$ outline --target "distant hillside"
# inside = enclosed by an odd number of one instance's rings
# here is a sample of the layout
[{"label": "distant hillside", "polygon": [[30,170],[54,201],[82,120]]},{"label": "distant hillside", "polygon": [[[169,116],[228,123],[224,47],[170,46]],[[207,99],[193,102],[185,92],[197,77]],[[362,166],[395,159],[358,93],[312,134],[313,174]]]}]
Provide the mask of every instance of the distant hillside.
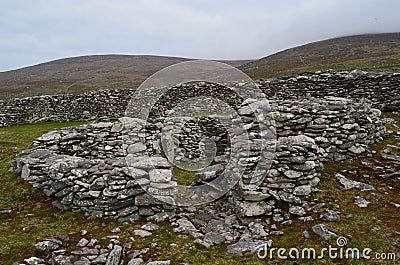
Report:
[{"label": "distant hillside", "polygon": [[[140,55],[94,55],[90,56],[75,57],[57,60],[20,69],[4,72],[0,72],[0,99],[50,94],[80,93],[86,91],[98,89],[115,88],[135,88],[141,84],[145,79],[157,71],[173,64],[186,61],[191,59],[171,57]],[[236,67],[249,62],[249,60],[245,61],[222,61]]]},{"label": "distant hillside", "polygon": [[249,75],[254,78],[267,78],[308,71],[331,69],[343,70],[360,69],[382,71],[400,71],[400,33],[385,33],[381,34],[373,34],[359,35],[335,38],[316,42],[285,50],[241,66],[240,69]]},{"label": "distant hillside", "polygon": [[[50,94],[79,93],[91,90],[111,88],[135,88],[150,75],[165,67],[192,59],[171,57],[140,55],[94,55],[62,59],[7,72],[0,72],[0,99]],[[320,41],[285,50],[256,61],[221,61],[237,67],[255,79],[273,77],[302,72],[330,69],[343,70],[360,69],[382,71],[400,71],[400,33],[385,33],[383,34],[371,34],[343,37]]]}]

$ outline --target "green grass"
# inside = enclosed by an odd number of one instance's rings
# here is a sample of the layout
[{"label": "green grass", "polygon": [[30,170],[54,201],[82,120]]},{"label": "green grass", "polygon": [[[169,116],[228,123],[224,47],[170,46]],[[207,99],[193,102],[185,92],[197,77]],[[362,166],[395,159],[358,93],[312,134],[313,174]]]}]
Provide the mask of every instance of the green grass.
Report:
[{"label": "green grass", "polygon": [[[377,173],[363,165],[361,161],[379,159],[379,154],[389,143],[394,143],[394,138],[390,137],[383,142],[372,146],[378,152],[371,158],[335,163],[326,163],[319,186],[320,192],[316,192],[309,198],[309,202],[325,202],[332,209],[339,209],[342,213],[342,220],[338,223],[327,223],[317,219],[320,214],[313,214],[315,221],[304,223],[296,219],[291,227],[283,227],[278,224],[278,228],[284,232],[284,236],[269,236],[265,239],[273,239],[273,247],[297,248],[313,247],[318,250],[331,244],[335,245],[334,240],[328,241],[322,240],[311,232],[311,227],[318,223],[324,223],[337,229],[349,239],[348,247],[371,248],[375,252],[400,252],[390,241],[394,239],[400,241],[400,236],[394,232],[400,231],[400,210],[394,207],[390,202],[400,203],[400,181],[396,179],[381,179]],[[35,249],[33,245],[39,241],[53,235],[67,234],[71,237],[70,244],[62,247],[68,250],[73,250],[76,243],[81,237],[80,232],[83,228],[99,240],[104,248],[109,242],[100,239],[104,236],[113,234],[109,231],[118,226],[121,227],[120,238],[121,243],[128,242],[134,231],[145,222],[122,225],[110,219],[98,219],[90,220],[82,213],[64,212],[54,208],[42,192],[34,188],[13,173],[8,172],[9,163],[20,151],[29,147],[32,141],[43,133],[56,128],[80,124],[78,123],[40,123],[0,129],[0,209],[12,209],[12,214],[0,214],[0,264],[11,264],[33,255],[46,259],[46,254]],[[171,259],[173,264],[268,264],[267,260],[260,260],[254,255],[238,256],[226,254],[226,245],[207,248],[193,244],[193,238],[183,239],[173,232],[169,224],[163,222],[160,229],[149,238],[143,239],[135,237],[133,249],[141,249],[155,242],[161,246],[161,250],[152,249],[144,256],[145,260],[151,259],[158,260]],[[349,178],[370,183],[376,187],[376,191],[361,192],[357,190],[344,191],[332,176],[344,169],[348,171],[342,174]],[[321,264],[381,264],[378,262],[352,261],[323,259],[317,262]],[[366,210],[359,208],[353,204],[355,196],[361,196],[372,202]],[[175,169],[174,174],[182,177],[183,185],[192,181],[188,176],[188,172]],[[315,264],[315,261],[290,261],[274,260],[279,264]],[[308,240],[302,239],[301,234],[304,230],[308,230],[312,237]],[[371,176],[367,180],[362,177],[366,172]],[[380,232],[371,232],[376,227],[380,228]],[[354,218],[345,218],[347,214],[352,214]],[[169,243],[177,243],[177,247],[171,247]],[[191,250],[184,245],[190,244]]]},{"label": "green grass", "polygon": [[194,183],[195,179],[196,172],[194,171],[190,171],[182,169],[178,167],[175,167],[173,170],[173,175],[179,185],[189,186]]}]

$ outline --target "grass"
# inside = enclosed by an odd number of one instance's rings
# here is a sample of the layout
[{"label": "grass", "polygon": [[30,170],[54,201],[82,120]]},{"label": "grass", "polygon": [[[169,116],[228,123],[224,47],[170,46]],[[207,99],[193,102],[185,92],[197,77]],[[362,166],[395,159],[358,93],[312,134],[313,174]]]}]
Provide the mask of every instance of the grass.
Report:
[{"label": "grass", "polygon": [[[388,144],[394,144],[394,137],[392,136],[386,140],[371,147],[377,152],[373,157],[335,163],[326,163],[319,187],[320,191],[314,193],[309,199],[310,205],[319,202],[324,202],[332,209],[340,209],[343,219],[338,223],[326,223],[318,219],[318,214],[312,214],[315,221],[305,222],[295,219],[291,227],[277,225],[279,229],[284,232],[284,236],[269,236],[265,239],[273,239],[273,247],[298,248],[312,247],[318,250],[331,244],[335,247],[335,240],[325,241],[311,232],[311,227],[318,223],[324,223],[335,228],[349,239],[348,247],[371,248],[375,252],[400,252],[392,243],[394,239],[400,242],[400,235],[395,233],[400,230],[400,209],[395,208],[390,202],[400,203],[400,180],[395,178],[391,179],[381,179],[379,173],[361,163],[366,160],[373,162]],[[89,232],[86,238],[92,235],[99,240],[104,248],[109,242],[100,238],[111,234],[112,228],[119,227],[123,230],[119,234],[121,243],[129,242],[134,230],[141,226],[144,222],[122,225],[110,219],[99,219],[89,220],[84,214],[58,210],[51,205],[51,200],[47,199],[42,192],[34,188],[13,173],[8,171],[10,161],[23,150],[29,148],[32,141],[43,133],[56,128],[80,124],[79,123],[41,123],[0,129],[0,209],[12,209],[12,214],[0,214],[0,264],[8,265],[32,256],[47,258],[45,254],[35,249],[34,244],[50,236],[68,234],[71,238],[68,245],[62,247],[68,250],[73,250],[77,241],[81,238],[80,232],[83,228]],[[182,238],[173,232],[170,224],[162,223],[159,230],[147,239],[135,238],[132,249],[141,249],[155,243],[162,249],[153,248],[144,255],[144,259],[160,260],[171,259],[173,264],[267,264],[268,260],[260,260],[254,255],[247,255],[243,257],[227,254],[225,245],[208,248],[193,244],[193,238]],[[370,183],[376,187],[376,191],[361,192],[357,190],[344,190],[333,177],[338,171],[349,178]],[[381,264],[377,261],[370,262],[326,259],[318,260],[318,264]],[[174,175],[180,177],[183,185],[189,183],[194,174],[174,169]],[[372,202],[365,210],[354,205],[354,196],[361,196]],[[315,261],[300,260],[296,261],[275,260],[277,264],[315,264]],[[301,237],[303,230],[309,230],[311,237],[307,240]],[[369,178],[361,177],[365,174],[370,174]],[[380,228],[378,232],[373,232],[373,228]],[[170,243],[177,243],[175,247],[170,246]],[[391,261],[386,264],[396,264]],[[350,213],[353,217],[347,218]]]},{"label": "grass", "polygon": [[195,179],[196,172],[194,171],[190,171],[182,169],[178,167],[176,167],[173,169],[173,173],[174,177],[179,185],[189,186],[194,183]]}]

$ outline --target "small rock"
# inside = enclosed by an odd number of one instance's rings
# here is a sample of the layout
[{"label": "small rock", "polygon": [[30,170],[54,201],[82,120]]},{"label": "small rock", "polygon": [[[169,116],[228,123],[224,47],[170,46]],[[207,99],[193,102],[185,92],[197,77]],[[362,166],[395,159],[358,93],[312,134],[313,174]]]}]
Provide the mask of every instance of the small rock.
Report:
[{"label": "small rock", "polygon": [[122,247],[117,245],[115,245],[113,249],[108,256],[106,263],[106,265],[120,265],[120,264],[122,260]]},{"label": "small rock", "polygon": [[285,233],[282,231],[271,231],[269,234],[272,235],[281,236]]},{"label": "small rock", "polygon": [[91,247],[98,243],[100,241],[96,240],[98,239],[92,238],[88,244],[86,245],[90,247]]},{"label": "small rock", "polygon": [[116,228],[115,228],[112,230],[110,231],[113,233],[120,233],[121,231],[122,230],[118,227]]},{"label": "small rock", "polygon": [[138,265],[143,264],[144,260],[141,258],[134,258],[130,260],[127,264],[128,265]]},{"label": "small rock", "polygon": [[62,255],[57,255],[59,256],[53,256],[52,264],[50,261],[49,264],[60,265],[72,265],[72,263],[70,257]]},{"label": "small rock", "polygon": [[257,249],[257,247],[261,245],[261,242],[241,241],[237,242],[237,243],[230,245],[227,246],[227,253],[234,254],[241,256],[242,256],[246,253],[254,253]]},{"label": "small rock", "polygon": [[35,247],[43,251],[50,251],[57,250],[62,244],[62,242],[58,240],[54,239],[50,240],[47,240],[40,242],[36,244],[35,243]]},{"label": "small rock", "polygon": [[297,206],[291,206],[289,209],[289,213],[293,214],[294,215],[300,216],[304,216],[306,213],[303,207]]},{"label": "small rock", "polygon": [[148,262],[147,265],[168,265],[170,264],[170,260],[166,260],[164,261],[156,261]]},{"label": "small rock", "polygon": [[134,230],[134,235],[139,236],[145,238],[143,237],[148,237],[152,235],[152,233],[148,231],[140,229],[136,229],[138,230]]},{"label": "small rock", "polygon": [[361,197],[357,196],[356,198],[355,196],[355,203],[358,207],[363,208],[365,208],[369,206],[367,205],[371,203],[367,200]]},{"label": "small rock", "polygon": [[304,237],[305,239],[309,239],[310,237],[310,235],[308,231],[306,229],[304,232],[303,230],[302,237]]},{"label": "small rock", "polygon": [[320,214],[320,219],[321,219],[328,222],[339,222],[340,220],[340,212],[336,211],[328,210],[326,210],[326,213],[321,215]]},{"label": "small rock", "polygon": [[199,238],[197,238],[197,239],[193,241],[193,243],[202,245],[203,246],[207,248],[210,248],[213,244],[213,243],[207,240],[203,240]]},{"label": "small rock", "polygon": [[366,191],[375,190],[375,188],[371,185],[361,182],[350,180],[348,179],[344,176],[338,173],[335,176],[344,187],[346,189],[358,188],[359,189],[362,191]]},{"label": "small rock", "polygon": [[102,254],[97,257],[93,260],[92,259],[92,264],[103,264],[107,262],[108,252],[103,254]]},{"label": "small rock", "polygon": [[294,188],[293,193],[294,195],[299,196],[305,196],[310,194],[311,192],[311,185],[305,185],[301,186],[298,186]]},{"label": "small rock", "polygon": [[307,222],[314,221],[314,218],[311,216],[306,216],[302,217],[299,217],[298,219],[304,222]]},{"label": "small rock", "polygon": [[176,224],[177,222],[178,227],[174,228],[173,231],[177,233],[183,233],[191,235],[197,238],[201,236],[202,236],[202,234],[198,232],[198,231],[194,225],[190,221],[185,218],[180,218],[182,219],[177,220]]},{"label": "small rock", "polygon": [[75,245],[78,247],[85,247],[89,242],[90,241],[85,238],[81,238],[83,239],[80,239],[78,243]]},{"label": "small rock", "polygon": [[333,236],[337,236],[338,231],[335,229],[330,227],[323,224],[318,224],[312,227],[312,231],[319,236],[327,240]]},{"label": "small rock", "polygon": [[42,259],[35,257],[30,257],[32,258],[24,259],[24,260],[28,265],[32,265],[45,264],[45,261]]},{"label": "small rock", "polygon": [[282,222],[281,223],[281,224],[287,226],[291,226],[293,221],[291,220],[287,220]]},{"label": "small rock", "polygon": [[224,242],[225,240],[225,236],[220,235],[220,234],[214,232],[210,232],[204,235],[204,239],[211,242],[215,244],[220,244]]},{"label": "small rock", "polygon": [[143,248],[145,249],[136,250],[130,254],[129,254],[128,258],[131,259],[133,259],[139,257],[141,255],[148,253],[150,250],[150,248]]},{"label": "small rock", "polygon": [[400,204],[392,202],[390,203],[396,207],[396,208],[400,208]]},{"label": "small rock", "polygon": [[141,226],[141,229],[148,231],[154,231],[159,229],[159,226],[150,222],[148,223],[147,223]]}]

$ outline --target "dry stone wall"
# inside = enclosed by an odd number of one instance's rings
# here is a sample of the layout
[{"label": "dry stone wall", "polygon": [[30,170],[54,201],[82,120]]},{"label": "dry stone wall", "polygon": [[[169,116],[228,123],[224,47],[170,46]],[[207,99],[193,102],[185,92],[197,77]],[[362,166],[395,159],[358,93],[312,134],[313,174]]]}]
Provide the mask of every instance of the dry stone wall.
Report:
[{"label": "dry stone wall", "polygon": [[[165,213],[174,213],[175,207],[165,203],[166,199],[170,201],[175,199],[177,182],[172,175],[172,166],[165,157],[161,147],[162,116],[155,116],[147,121],[136,121],[130,132],[139,140],[135,143],[127,142],[123,134],[122,121],[96,123],[52,131],[35,140],[36,147],[27,155],[12,162],[12,168],[33,185],[44,190],[47,195],[56,198],[55,206],[65,209],[88,212],[95,216],[112,216],[123,221]],[[294,207],[301,204],[304,197],[309,195],[318,183],[323,161],[333,161],[369,155],[367,146],[382,139],[385,134],[385,127],[379,117],[381,112],[373,108],[369,101],[359,102],[336,98],[329,98],[325,100],[314,99],[299,101],[271,101],[272,115],[275,121],[277,138],[276,149],[272,156],[263,157],[258,148],[251,150],[250,157],[238,160],[246,169],[237,186],[224,197],[232,206],[240,216],[249,217],[264,215],[280,218],[280,204],[284,203]],[[178,137],[184,144],[183,156],[197,157],[199,139],[205,136],[212,138],[220,149],[213,163],[217,163],[198,172],[193,185],[212,183],[223,170],[232,151],[227,133],[215,117],[197,117],[191,120]],[[244,102],[237,108],[244,122],[243,129],[253,136],[255,144],[260,137],[259,122],[247,109],[248,102]],[[260,162],[271,159],[271,168],[262,183],[256,187],[249,182],[251,174]],[[139,130],[146,125],[147,134],[143,136]],[[126,154],[130,154],[128,167],[125,159]],[[151,161],[146,155],[148,149]],[[220,119],[230,119],[226,115]]]},{"label": "dry stone wall", "polygon": [[325,72],[305,73],[295,76],[288,76],[276,79],[266,80],[260,80],[259,84],[261,88],[266,95],[268,99],[281,99],[298,100],[309,97],[322,98],[329,96],[341,97],[350,99],[359,100],[365,98],[370,100],[375,108],[385,111],[398,111],[400,107],[400,73],[374,73],[357,70],[349,72],[345,71],[341,72],[329,71]]},{"label": "dry stone wall", "polygon": [[[262,80],[257,81],[261,89],[265,94],[268,100],[299,100],[310,97],[323,99],[326,95],[358,100],[365,98],[372,102],[372,106],[383,111],[398,111],[400,107],[400,73],[369,73],[357,70],[350,72],[327,72],[305,73],[300,75],[283,77],[278,79]],[[79,95],[63,95],[32,97],[0,101],[0,127],[25,124],[40,121],[100,120],[112,120],[123,116],[133,90],[115,89],[90,92]],[[240,100],[234,94],[229,93],[217,86],[204,88],[203,84],[185,91],[185,96],[189,97],[202,95],[206,90],[210,97],[221,98],[225,101],[232,102],[236,105],[240,105]],[[182,94],[179,85],[170,91],[161,100],[160,108],[156,109],[155,114],[164,111],[161,107],[167,107],[171,104],[182,99]]]}]

